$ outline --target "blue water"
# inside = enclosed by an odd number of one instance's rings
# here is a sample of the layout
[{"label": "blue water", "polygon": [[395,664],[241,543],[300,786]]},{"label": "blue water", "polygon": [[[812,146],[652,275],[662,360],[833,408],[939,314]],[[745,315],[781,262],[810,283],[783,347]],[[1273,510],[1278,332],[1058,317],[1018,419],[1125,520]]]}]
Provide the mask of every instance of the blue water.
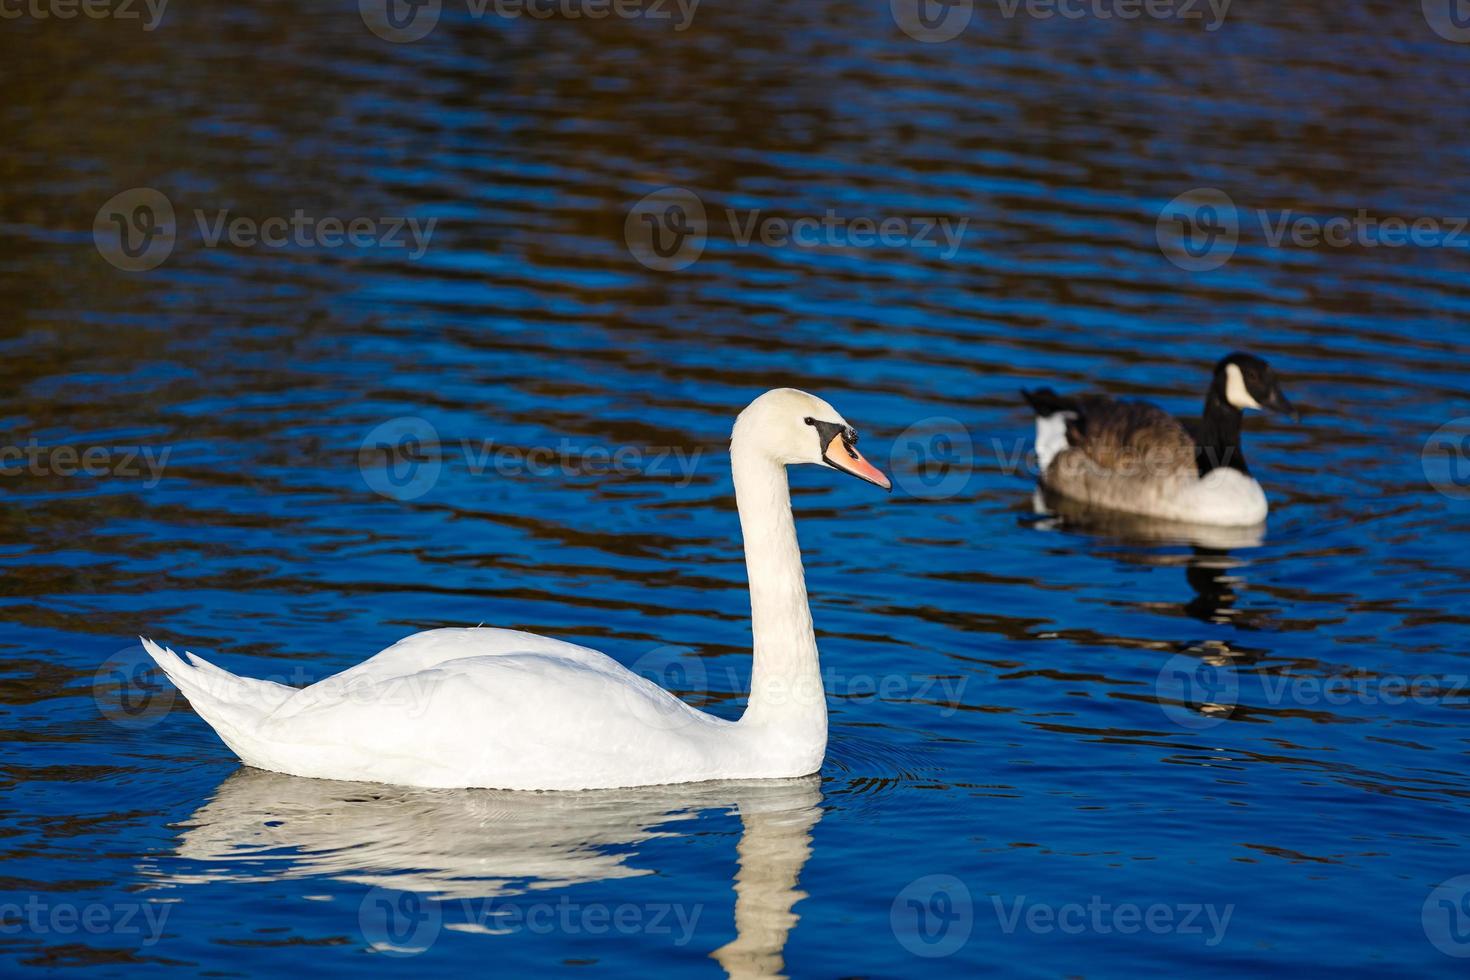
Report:
[{"label": "blue water", "polygon": [[[1470,201],[1465,45],[1437,35],[1416,3],[1238,4],[1216,31],[1191,22],[1008,18],[985,2],[956,39],[926,44],[899,31],[885,3],[704,4],[684,31],[655,21],[475,18],[453,2],[423,40],[390,44],[368,30],[352,3],[170,6],[154,31],[118,20],[7,20],[0,195],[0,410],[6,448],[39,447],[1,479],[0,973],[83,966],[96,975],[504,973],[885,976],[955,968],[1023,975],[1454,974],[1470,954],[1470,656],[1467,247],[1271,244],[1280,215],[1453,219]],[[593,644],[723,717],[738,717],[749,676],[747,596],[725,444],[733,414],[760,390],[789,383],[824,395],[860,428],[868,455],[896,476],[893,495],[810,468],[791,474],[832,719],[827,764],[809,780],[547,795],[413,790],[295,779],[241,768],[205,724],[140,665],[143,633],[242,673],[304,683],[331,675],[418,629],[486,622]],[[1037,517],[1020,386],[1105,390],[1195,412],[1215,358],[1238,347],[1270,359],[1303,419],[1251,416],[1244,448],[1273,505],[1264,536],[1210,540]],[[742,243],[724,209],[774,216],[966,221],[958,246]],[[425,246],[208,243],[218,211],[261,221],[311,215],[437,221]],[[1238,209],[1238,246],[1219,268],[1189,272],[1164,254],[1156,220],[1172,199],[1201,187],[1221,190]],[[93,243],[98,209],[139,187],[159,191],[176,212],[172,249],[155,269],[126,272]],[[642,266],[624,221],[643,195],[672,185],[707,209],[704,251],[679,272]],[[96,475],[72,472],[59,448],[96,449]],[[378,438],[412,450],[386,462]]]}]

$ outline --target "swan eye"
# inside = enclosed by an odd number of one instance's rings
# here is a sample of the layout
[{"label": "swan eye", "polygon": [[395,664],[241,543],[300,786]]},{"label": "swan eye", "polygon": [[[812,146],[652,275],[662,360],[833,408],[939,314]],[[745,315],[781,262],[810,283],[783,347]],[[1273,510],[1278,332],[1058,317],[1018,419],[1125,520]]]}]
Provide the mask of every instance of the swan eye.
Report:
[{"label": "swan eye", "polygon": [[804,418],[804,423],[808,425],[815,426],[815,420],[809,416]]}]

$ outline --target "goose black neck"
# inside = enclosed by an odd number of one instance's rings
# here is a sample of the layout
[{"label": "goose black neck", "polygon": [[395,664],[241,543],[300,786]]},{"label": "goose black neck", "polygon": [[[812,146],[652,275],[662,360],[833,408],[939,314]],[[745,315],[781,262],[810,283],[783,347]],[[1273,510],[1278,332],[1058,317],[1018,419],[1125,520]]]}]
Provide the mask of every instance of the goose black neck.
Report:
[{"label": "goose black neck", "polygon": [[1222,382],[1218,377],[1206,396],[1196,453],[1198,471],[1201,478],[1218,467],[1230,467],[1248,476],[1249,472],[1241,446],[1242,411],[1229,403],[1225,396]]}]

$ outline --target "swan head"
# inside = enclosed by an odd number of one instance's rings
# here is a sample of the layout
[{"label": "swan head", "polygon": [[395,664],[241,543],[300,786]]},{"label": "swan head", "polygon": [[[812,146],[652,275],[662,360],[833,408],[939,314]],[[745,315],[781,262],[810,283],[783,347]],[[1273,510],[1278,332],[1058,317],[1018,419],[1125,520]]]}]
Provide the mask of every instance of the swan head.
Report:
[{"label": "swan head", "polygon": [[738,415],[732,434],[732,451],[739,449],[757,452],[779,465],[806,464],[822,465],[854,476],[890,491],[891,481],[856,449],[858,434],[836,409],[822,399],[798,389],[783,388],[769,391],[756,398]]}]

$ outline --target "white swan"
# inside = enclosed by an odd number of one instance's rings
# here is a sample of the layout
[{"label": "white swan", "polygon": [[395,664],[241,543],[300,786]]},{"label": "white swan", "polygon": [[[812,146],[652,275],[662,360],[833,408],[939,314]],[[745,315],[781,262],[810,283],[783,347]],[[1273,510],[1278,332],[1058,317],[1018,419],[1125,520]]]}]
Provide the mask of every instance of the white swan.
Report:
[{"label": "white swan", "polygon": [[777,389],[757,397],[735,421],[731,441],[731,465],[750,585],[754,660],[749,705],[738,723],[701,712],[597,651],[534,634],[493,628],[437,629],[409,636],[359,665],[304,689],[235,676],[188,653],[188,662],[145,638],[144,647],[199,713],[246,765],[301,776],[434,787],[558,790],[623,787],[709,780],[798,777],[818,771],[828,738],[826,706],[785,469],[789,463],[823,464],[889,489],[889,480],[856,450],[856,433],[828,402],[796,389]]}]

